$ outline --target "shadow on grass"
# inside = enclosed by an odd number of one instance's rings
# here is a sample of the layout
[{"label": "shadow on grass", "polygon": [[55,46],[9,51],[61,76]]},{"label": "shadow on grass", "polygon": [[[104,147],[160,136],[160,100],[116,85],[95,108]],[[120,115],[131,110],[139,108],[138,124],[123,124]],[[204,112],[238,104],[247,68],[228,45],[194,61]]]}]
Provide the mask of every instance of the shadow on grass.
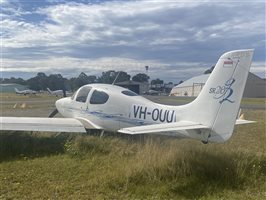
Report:
[{"label": "shadow on grass", "polygon": [[36,133],[32,132],[10,131],[4,131],[0,133],[0,162],[26,158],[33,158],[43,156],[54,155],[66,152],[71,155],[73,154],[82,155],[91,152],[101,153],[102,152],[110,152],[113,147],[109,142],[118,137],[132,142],[141,141],[140,139],[132,139],[128,137],[124,136],[117,135],[113,133],[106,132],[104,136],[105,140],[100,139],[101,131],[93,130],[84,135],[78,134],[64,133],[60,134],[40,132]]},{"label": "shadow on grass", "polygon": [[2,132],[0,135],[0,162],[5,161],[23,158],[32,158],[42,156],[52,155],[62,153],[64,152],[64,145],[69,138],[70,138],[70,134],[62,134],[58,135],[49,133],[39,133],[37,134],[25,132]]}]

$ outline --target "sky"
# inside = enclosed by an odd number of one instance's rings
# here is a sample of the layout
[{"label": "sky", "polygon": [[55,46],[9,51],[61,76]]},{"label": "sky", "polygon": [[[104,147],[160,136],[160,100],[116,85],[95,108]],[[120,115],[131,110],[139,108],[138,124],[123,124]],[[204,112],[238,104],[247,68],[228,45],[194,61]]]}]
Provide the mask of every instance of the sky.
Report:
[{"label": "sky", "polygon": [[113,70],[126,72],[133,76],[138,73],[146,73],[145,66],[149,66],[148,75],[153,79],[159,78],[167,82],[178,82],[201,74],[216,63],[220,56],[225,52],[230,50],[251,48],[255,50],[251,71],[262,78],[266,78],[265,49],[265,0],[241,0],[237,1],[224,0],[220,1],[214,0],[195,1],[163,0],[140,0],[136,1],[130,0],[119,1],[103,0],[80,0],[76,1],[58,0],[0,0],[1,66],[1,77],[21,77],[26,79],[35,76],[39,71],[48,74],[59,73],[68,78],[77,76],[82,72],[91,75],[100,76],[103,71]]}]

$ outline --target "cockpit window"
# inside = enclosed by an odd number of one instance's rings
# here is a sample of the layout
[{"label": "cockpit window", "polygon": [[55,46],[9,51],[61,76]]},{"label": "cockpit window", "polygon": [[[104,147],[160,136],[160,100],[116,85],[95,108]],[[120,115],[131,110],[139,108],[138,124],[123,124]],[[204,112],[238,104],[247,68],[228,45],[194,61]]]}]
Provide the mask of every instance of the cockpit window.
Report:
[{"label": "cockpit window", "polygon": [[109,95],[106,93],[102,91],[99,91],[95,90],[92,94],[90,101],[90,104],[102,104],[106,103],[109,98]]},{"label": "cockpit window", "polygon": [[76,99],[76,101],[80,102],[84,102],[82,103],[86,102],[88,95],[91,89],[91,87],[87,86],[83,87],[78,91],[78,93]]},{"label": "cockpit window", "polygon": [[129,90],[125,90],[123,91],[122,92],[122,93],[128,96],[138,96],[138,94],[136,94],[136,93]]}]

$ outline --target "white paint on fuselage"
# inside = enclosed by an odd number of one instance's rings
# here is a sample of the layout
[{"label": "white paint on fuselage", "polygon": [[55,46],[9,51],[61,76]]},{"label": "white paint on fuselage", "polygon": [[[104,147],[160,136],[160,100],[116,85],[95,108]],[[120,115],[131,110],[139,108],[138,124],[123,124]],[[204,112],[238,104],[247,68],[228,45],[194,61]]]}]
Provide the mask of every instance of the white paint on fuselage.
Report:
[{"label": "white paint on fuselage", "polygon": [[[96,124],[103,129],[109,131],[117,131],[120,129],[130,127],[145,125],[177,122],[181,120],[189,120],[189,115],[185,112],[190,104],[179,106],[171,106],[155,103],[141,96],[127,96],[121,92],[128,89],[117,86],[104,84],[90,84],[82,87],[89,86],[92,87],[87,97],[86,102],[82,103],[75,100],[78,93],[81,87],[74,96],[60,99],[56,101],[56,107],[62,116],[72,118],[83,118],[87,119],[93,123]],[[208,130],[207,132],[203,132],[192,130],[181,130],[177,131],[173,131],[163,134],[165,135],[183,137],[180,135],[189,136],[195,139],[207,141],[207,137],[209,141],[216,140],[220,140],[215,132]],[[103,91],[109,95],[109,98],[107,102],[103,104],[90,104],[90,98],[94,90]]]},{"label": "white paint on fuselage", "polygon": [[[151,101],[141,96],[127,96],[121,92],[128,89],[117,86],[104,84],[91,84],[82,87],[90,86],[92,88],[88,95],[86,102],[82,103],[75,100],[80,88],[77,92],[73,97],[62,98],[56,102],[56,106],[59,112],[65,117],[72,117],[76,118],[80,117],[85,118],[102,127],[106,130],[116,131],[122,128],[147,124],[164,123],[176,122],[176,112],[173,106],[167,106],[158,104]],[[90,101],[91,96],[94,90],[103,91],[109,95],[109,98],[107,102],[103,104],[91,104]]]}]

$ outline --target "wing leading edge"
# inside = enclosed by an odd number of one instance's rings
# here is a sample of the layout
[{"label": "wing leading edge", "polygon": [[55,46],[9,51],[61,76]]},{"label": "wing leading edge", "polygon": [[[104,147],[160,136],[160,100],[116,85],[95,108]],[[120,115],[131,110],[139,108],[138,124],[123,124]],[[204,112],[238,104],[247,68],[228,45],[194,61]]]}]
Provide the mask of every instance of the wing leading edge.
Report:
[{"label": "wing leading edge", "polygon": [[24,117],[0,117],[0,130],[4,130],[25,131],[37,131],[58,132],[76,132],[85,133],[86,131],[85,127],[84,126],[79,120],[72,118],[44,118]]}]

